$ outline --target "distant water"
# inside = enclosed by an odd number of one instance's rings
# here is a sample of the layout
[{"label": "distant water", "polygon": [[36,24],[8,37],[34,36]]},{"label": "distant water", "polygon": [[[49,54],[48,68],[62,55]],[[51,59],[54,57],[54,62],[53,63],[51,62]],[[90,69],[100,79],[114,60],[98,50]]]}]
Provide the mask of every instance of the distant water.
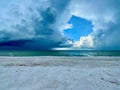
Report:
[{"label": "distant water", "polygon": [[58,51],[60,50],[54,51],[56,50],[52,51],[20,51],[10,50],[6,50],[4,51],[0,51],[0,56],[120,56],[120,51],[107,51],[109,50],[105,51],[104,49],[104,51],[98,50],[62,50]]}]

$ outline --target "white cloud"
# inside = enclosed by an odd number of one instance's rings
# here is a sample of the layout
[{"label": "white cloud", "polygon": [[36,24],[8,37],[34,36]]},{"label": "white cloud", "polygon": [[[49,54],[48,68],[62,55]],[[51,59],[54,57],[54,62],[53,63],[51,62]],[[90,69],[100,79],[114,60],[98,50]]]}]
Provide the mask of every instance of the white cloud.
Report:
[{"label": "white cloud", "polygon": [[93,38],[90,34],[89,36],[82,36],[80,39],[80,41],[76,41],[73,45],[73,47],[78,48],[94,48],[94,45]]}]

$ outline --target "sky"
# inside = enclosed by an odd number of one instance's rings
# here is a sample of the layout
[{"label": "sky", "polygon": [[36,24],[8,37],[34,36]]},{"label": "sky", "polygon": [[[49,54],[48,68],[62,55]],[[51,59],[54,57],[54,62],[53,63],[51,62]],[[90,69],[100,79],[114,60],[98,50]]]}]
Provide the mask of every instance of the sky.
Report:
[{"label": "sky", "polygon": [[1,0],[0,3],[0,49],[13,49],[17,50],[19,49],[26,50],[24,49],[33,50],[49,50],[58,48],[63,50],[63,49],[67,48],[68,49],[83,49],[104,50],[120,50],[120,35],[119,37],[120,29],[120,0],[98,0],[100,1],[94,0]]},{"label": "sky", "polygon": [[69,21],[67,22],[72,25],[72,28],[69,28],[64,30],[64,34],[71,39],[75,41],[78,41],[79,40],[81,36],[86,36],[92,32],[93,31],[92,27],[93,28],[92,22],[83,18],[78,17],[73,15]]}]

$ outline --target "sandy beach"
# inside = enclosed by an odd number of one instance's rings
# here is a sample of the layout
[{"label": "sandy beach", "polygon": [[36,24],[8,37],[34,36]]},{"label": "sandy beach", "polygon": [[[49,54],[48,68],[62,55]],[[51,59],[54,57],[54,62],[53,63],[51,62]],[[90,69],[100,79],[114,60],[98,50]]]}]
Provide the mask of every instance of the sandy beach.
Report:
[{"label": "sandy beach", "polygon": [[120,57],[63,57],[44,56],[40,57],[0,57],[0,90],[120,90]]}]

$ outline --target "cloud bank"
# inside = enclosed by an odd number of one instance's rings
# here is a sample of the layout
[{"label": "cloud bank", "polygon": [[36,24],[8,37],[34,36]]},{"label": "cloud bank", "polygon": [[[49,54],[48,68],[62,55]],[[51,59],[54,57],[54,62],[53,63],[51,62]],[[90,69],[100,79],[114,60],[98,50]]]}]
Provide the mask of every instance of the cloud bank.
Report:
[{"label": "cloud bank", "polygon": [[[47,0],[27,0],[19,2],[15,2],[11,4],[9,9],[7,8],[6,12],[2,13],[0,23],[0,45],[3,46],[7,46],[7,47],[11,46],[11,47],[16,49],[17,47],[21,49],[21,48],[26,49],[26,48],[37,49],[49,49],[57,46],[65,40],[64,35],[63,37],[62,32],[58,27],[62,26],[61,22],[58,22],[58,17],[60,17],[64,12],[66,5],[67,7],[67,2],[61,1],[57,1],[57,2],[54,0],[51,1]],[[3,48],[2,46],[1,48]],[[23,43],[20,43],[21,42]]]},{"label": "cloud bank", "polygon": [[[9,46],[16,49],[16,48],[20,48],[27,49],[25,48],[32,49],[30,48],[37,49],[50,49],[56,47],[64,47],[77,48],[82,49],[80,48],[88,49],[86,48],[97,49],[120,49],[120,39],[119,35],[120,31],[120,8],[119,3],[120,5],[120,0],[102,0],[98,1],[94,0],[15,0],[10,3],[10,5],[5,9],[1,10],[0,19],[0,42],[1,50],[5,46],[9,48]],[[64,30],[68,28],[72,28],[72,25],[71,25],[67,23],[73,15],[91,21],[93,25],[93,29],[92,33],[88,34],[88,36],[81,36],[79,41],[70,40],[69,37],[66,38],[63,32]]]}]

